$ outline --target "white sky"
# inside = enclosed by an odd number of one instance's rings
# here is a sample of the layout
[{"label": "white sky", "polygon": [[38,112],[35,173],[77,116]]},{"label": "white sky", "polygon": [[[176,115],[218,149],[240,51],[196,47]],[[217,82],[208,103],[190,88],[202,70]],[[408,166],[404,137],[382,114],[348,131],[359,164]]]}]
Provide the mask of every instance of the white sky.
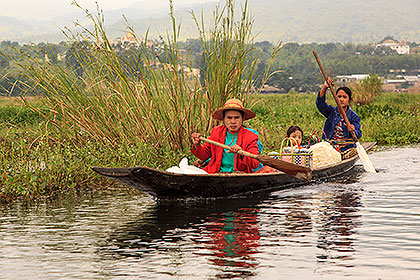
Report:
[{"label": "white sky", "polygon": [[[0,16],[9,16],[21,19],[29,18],[34,19],[50,19],[50,18],[67,14],[78,11],[78,8],[71,4],[74,0],[0,0]],[[163,5],[169,5],[169,0],[77,0],[78,3],[84,8],[91,10],[96,8],[96,1],[103,10],[111,10],[125,8],[136,2],[144,2],[148,4],[152,3],[160,6]],[[172,0],[175,6],[188,4],[209,2],[209,0]]]}]

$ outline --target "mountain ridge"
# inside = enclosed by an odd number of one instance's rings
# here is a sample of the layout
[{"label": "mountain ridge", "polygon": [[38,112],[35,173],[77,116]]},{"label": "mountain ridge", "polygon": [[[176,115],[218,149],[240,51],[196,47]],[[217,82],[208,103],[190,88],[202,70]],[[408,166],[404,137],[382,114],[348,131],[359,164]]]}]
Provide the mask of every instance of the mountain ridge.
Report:
[{"label": "mountain ridge", "polygon": [[[339,42],[366,43],[379,40],[388,35],[408,41],[420,42],[420,4],[418,0],[408,0],[401,2],[390,0],[371,0],[367,1],[359,0],[346,1],[320,0],[296,0],[292,2],[285,0],[248,0],[251,13],[255,19],[254,31],[259,32],[256,41],[312,43]],[[121,36],[125,26],[122,15],[124,14],[138,35],[144,35],[149,28],[150,38],[156,38],[171,29],[169,14],[169,6],[163,7],[143,6],[144,1],[130,6],[129,8],[105,12],[108,34],[112,38]],[[0,40],[13,40],[24,41],[27,37],[40,42],[47,32],[49,37],[53,37],[51,29],[46,27],[47,23],[32,24],[16,20],[14,25],[8,24],[0,28]],[[215,2],[176,8],[175,15],[178,23],[181,23],[181,40],[197,37],[198,34],[190,13],[193,9],[199,16],[202,10],[206,18],[210,18],[215,6]],[[0,17],[0,23],[5,22],[4,17]],[[55,30],[59,29],[54,25]]]}]

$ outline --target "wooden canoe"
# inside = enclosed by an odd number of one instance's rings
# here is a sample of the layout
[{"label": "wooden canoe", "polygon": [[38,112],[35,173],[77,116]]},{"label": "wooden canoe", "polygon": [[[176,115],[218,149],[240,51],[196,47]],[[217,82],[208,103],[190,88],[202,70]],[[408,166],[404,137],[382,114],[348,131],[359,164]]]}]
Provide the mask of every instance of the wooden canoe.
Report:
[{"label": "wooden canoe", "polygon": [[[112,168],[100,167],[92,167],[94,171],[104,176],[108,177],[137,189],[148,194],[157,199],[175,199],[198,198],[215,198],[226,197],[267,190],[278,190],[308,184],[311,182],[306,182],[284,173],[280,172],[276,173],[238,174],[200,174],[196,175],[186,174],[176,174],[147,167]],[[356,155],[339,163],[329,165],[318,168],[312,169],[312,182],[329,179],[335,177],[348,171],[353,168],[355,163],[360,158]],[[362,144],[366,151],[372,149],[376,143],[370,142]]]}]

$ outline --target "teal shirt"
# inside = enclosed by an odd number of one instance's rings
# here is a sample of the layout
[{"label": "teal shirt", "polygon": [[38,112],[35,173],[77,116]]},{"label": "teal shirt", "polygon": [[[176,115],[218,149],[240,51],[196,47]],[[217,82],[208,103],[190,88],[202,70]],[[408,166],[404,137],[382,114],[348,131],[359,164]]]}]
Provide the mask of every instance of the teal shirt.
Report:
[{"label": "teal shirt", "polygon": [[[229,150],[225,149],[223,151],[222,161],[221,165],[220,172],[234,172],[234,162],[235,154],[233,153],[228,153]],[[236,144],[237,143],[238,133],[232,134],[227,131],[225,141],[225,145],[232,146]]]},{"label": "teal shirt", "polygon": [[[263,149],[263,145],[260,141],[259,139],[257,143],[258,144],[259,154],[261,154]],[[246,129],[254,133],[258,136],[259,135],[257,131],[253,129],[247,127],[243,127]],[[255,172],[262,168],[263,166],[264,165],[260,162],[258,167],[255,169],[253,169],[253,172]]]}]

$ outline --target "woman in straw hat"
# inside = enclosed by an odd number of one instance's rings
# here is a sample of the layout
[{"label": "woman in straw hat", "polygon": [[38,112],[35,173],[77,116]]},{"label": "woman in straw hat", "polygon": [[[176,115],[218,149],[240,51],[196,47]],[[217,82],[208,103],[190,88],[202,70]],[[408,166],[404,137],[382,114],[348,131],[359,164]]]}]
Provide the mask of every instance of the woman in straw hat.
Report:
[{"label": "woman in straw hat", "polygon": [[223,143],[231,148],[227,150],[208,143],[200,144],[200,133],[192,133],[191,137],[193,144],[191,151],[195,155],[201,160],[205,160],[210,159],[209,164],[203,169],[209,173],[228,172],[233,172],[240,171],[250,173],[259,167],[259,162],[258,160],[236,154],[239,150],[243,150],[253,154],[258,155],[259,151],[258,144],[258,135],[251,131],[243,127],[243,121],[254,118],[255,114],[253,111],[243,107],[242,101],[235,99],[229,99],[222,108],[215,110],[212,115],[214,119],[221,120],[224,124],[213,128],[208,139]]}]

